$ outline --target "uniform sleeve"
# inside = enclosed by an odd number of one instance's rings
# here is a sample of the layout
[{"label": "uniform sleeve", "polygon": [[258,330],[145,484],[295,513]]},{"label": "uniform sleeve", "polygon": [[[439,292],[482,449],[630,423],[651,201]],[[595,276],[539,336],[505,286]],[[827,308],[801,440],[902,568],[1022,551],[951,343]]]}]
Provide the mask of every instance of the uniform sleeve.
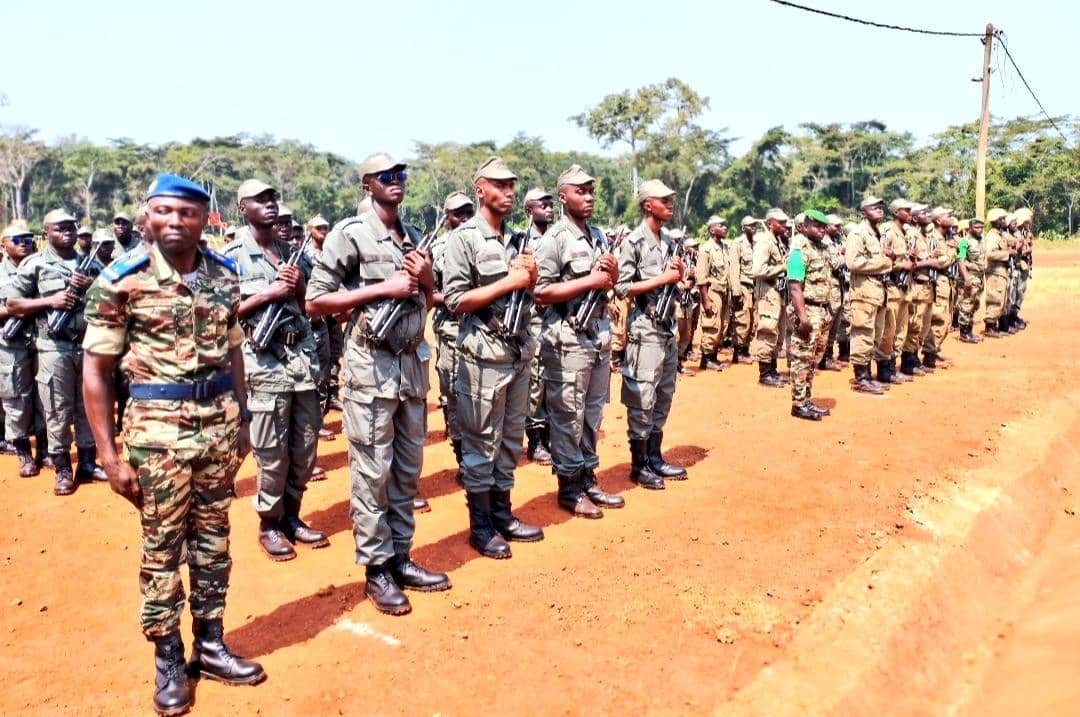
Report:
[{"label": "uniform sleeve", "polygon": [[37,298],[36,281],[36,270],[37,262],[27,258],[19,266],[16,272],[11,275],[10,282],[2,289],[6,298]]},{"label": "uniform sleeve", "polygon": [[534,257],[538,273],[536,285],[538,288],[559,282],[562,276],[559,247],[558,232],[547,232],[538,240],[534,250]]},{"label": "uniform sleeve", "polygon": [[703,285],[709,283],[709,278],[711,266],[711,252],[703,246],[698,252],[697,260],[695,270],[696,279],[699,285]]},{"label": "uniform sleeve", "polygon": [[1010,256],[1008,251],[1003,245],[1002,238],[1000,234],[995,231],[988,234],[984,246],[986,259],[997,262],[1007,262]]},{"label": "uniform sleeve", "polygon": [[787,262],[787,277],[788,281],[805,282],[806,268],[804,259],[800,248],[793,248],[789,255]]},{"label": "uniform sleeve", "polygon": [[617,258],[619,273],[619,279],[614,288],[615,294],[620,298],[627,298],[631,285],[637,281],[638,274],[637,267],[638,263],[636,243],[625,239],[619,246]]},{"label": "uniform sleeve", "polygon": [[359,260],[359,253],[354,242],[346,235],[344,229],[331,232],[325,241],[322,253],[312,268],[310,276],[307,282],[306,299],[311,300],[340,289],[346,276],[355,268]]},{"label": "uniform sleeve", "polygon": [[243,344],[245,337],[239,323],[239,312],[240,299],[239,282],[237,277],[233,277],[232,286],[230,290],[230,307],[227,322],[228,329],[227,336],[227,344],[230,349],[237,348]]},{"label": "uniform sleeve", "polygon": [[448,236],[444,254],[443,292],[445,306],[455,314],[465,293],[474,288],[471,268],[474,263],[473,251],[468,236],[465,231],[454,231]]},{"label": "uniform sleeve", "polygon": [[123,353],[126,344],[129,297],[117,289],[117,285],[100,275],[90,287],[87,294],[85,310],[86,329],[83,341],[84,350],[100,355],[117,356]]},{"label": "uniform sleeve", "polygon": [[769,257],[769,248],[766,243],[765,237],[759,234],[755,236],[752,246],[751,277],[755,279],[760,278],[764,278],[763,273]]}]

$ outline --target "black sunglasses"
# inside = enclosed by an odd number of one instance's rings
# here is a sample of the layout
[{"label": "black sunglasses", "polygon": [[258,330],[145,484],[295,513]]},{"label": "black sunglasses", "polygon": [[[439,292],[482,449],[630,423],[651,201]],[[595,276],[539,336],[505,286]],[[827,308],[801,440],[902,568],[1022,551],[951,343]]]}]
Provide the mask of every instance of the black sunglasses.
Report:
[{"label": "black sunglasses", "polygon": [[395,181],[403,184],[407,179],[408,173],[402,169],[395,172],[385,171],[387,172],[381,172],[375,175],[377,180],[384,185],[388,185]]},{"label": "black sunglasses", "polygon": [[11,238],[12,243],[17,246],[19,245],[28,246],[33,245],[34,241],[33,236],[16,236]]}]

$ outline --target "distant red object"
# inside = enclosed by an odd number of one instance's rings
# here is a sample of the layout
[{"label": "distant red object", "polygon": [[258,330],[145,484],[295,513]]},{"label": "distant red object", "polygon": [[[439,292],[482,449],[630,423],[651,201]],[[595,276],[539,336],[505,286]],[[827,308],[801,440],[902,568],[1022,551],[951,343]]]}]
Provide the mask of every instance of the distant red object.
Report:
[{"label": "distant red object", "polygon": [[222,226],[221,217],[219,212],[210,212],[208,218],[208,225],[212,227],[218,227]]}]

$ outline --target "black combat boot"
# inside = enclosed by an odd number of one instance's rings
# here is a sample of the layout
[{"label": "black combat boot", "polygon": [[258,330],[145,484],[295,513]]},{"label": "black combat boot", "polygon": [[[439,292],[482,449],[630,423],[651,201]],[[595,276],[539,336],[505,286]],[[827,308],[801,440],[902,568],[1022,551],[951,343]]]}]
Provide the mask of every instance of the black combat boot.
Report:
[{"label": "black combat boot", "polygon": [[285,538],[294,544],[299,543],[314,549],[323,548],[330,545],[327,535],[323,532],[310,528],[300,517],[301,500],[287,493],[283,498],[283,515],[279,522],[280,529]]},{"label": "black combat boot", "polygon": [[665,462],[662,453],[663,431],[653,431],[647,442],[647,453],[649,465],[652,471],[666,479],[687,480],[687,472],[685,468]]},{"label": "black combat boot", "polygon": [[964,343],[975,344],[980,342],[980,339],[973,334],[971,326],[961,326],[960,331],[959,340]]},{"label": "black combat boot", "polygon": [[53,467],[51,458],[48,448],[48,439],[46,431],[35,434],[35,463],[38,468],[47,467]]},{"label": "black combat boot", "polygon": [[700,359],[699,368],[703,370],[722,371],[726,366],[718,360],[717,353],[714,351],[707,354],[703,353]]},{"label": "black combat boot", "polygon": [[490,496],[491,514],[492,523],[496,531],[506,540],[518,542],[535,542],[543,540],[544,536],[542,528],[522,522],[512,514],[510,491],[506,491],[493,488],[489,492]]},{"label": "black combat boot", "polygon": [[889,367],[888,365],[890,383],[894,384],[905,383],[913,381],[913,378],[898,371],[895,358],[889,361]]},{"label": "black combat boot", "polygon": [[557,502],[560,508],[576,516],[591,519],[598,519],[603,517],[603,512],[592,502],[590,498],[583,490],[581,470],[570,476],[557,475],[558,487]]},{"label": "black combat boot", "polygon": [[551,458],[550,454],[544,445],[542,437],[542,430],[539,428],[526,429],[527,441],[527,456],[530,461],[543,465],[551,465]]},{"label": "black combat boot", "polygon": [[663,477],[654,472],[651,467],[648,456],[647,439],[630,439],[631,459],[631,472],[630,477],[631,481],[647,489],[660,490],[665,489],[665,483]]},{"label": "black combat boot", "polygon": [[759,362],[759,384],[770,387],[782,388],[784,384],[781,378],[772,372],[771,362]]},{"label": "black combat boot", "polygon": [[102,468],[96,464],[96,447],[77,447],[77,466],[75,472],[75,478],[77,482],[82,482],[94,480],[101,481],[108,481],[107,476]]},{"label": "black combat boot", "polygon": [[72,472],[69,453],[59,453],[49,454],[54,468],[55,474],[54,494],[58,496],[65,496],[74,493],[77,485]]},{"label": "black combat boot", "polygon": [[30,442],[29,438],[23,438],[13,441],[18,459],[19,463],[19,475],[22,477],[33,477],[39,475],[40,469],[35,462],[31,452]]},{"label": "black combat boot", "polygon": [[467,492],[466,495],[470,524],[469,545],[484,556],[496,559],[505,559],[511,557],[511,548],[499,533],[495,531],[491,516],[491,502],[490,493],[485,490],[480,492]]},{"label": "black combat boot", "polygon": [[850,340],[838,341],[837,340],[838,351],[837,360],[842,363],[846,363],[850,362]]},{"label": "black combat boot", "polygon": [[877,370],[876,379],[878,383],[884,384],[889,383],[889,372],[888,367],[885,361],[878,360],[877,363]]},{"label": "black combat boot", "polygon": [[985,322],[984,335],[983,333],[984,338],[1001,338],[1002,334],[998,330],[998,322],[991,320],[986,320]]},{"label": "black combat boot", "polygon": [[449,577],[445,573],[429,571],[412,561],[408,553],[396,553],[393,559],[388,563],[390,574],[396,584],[403,589],[425,592],[445,591],[451,588]]},{"label": "black combat boot", "polygon": [[5,454],[13,454],[17,453],[16,447],[13,442],[6,440],[6,436],[0,431],[0,453]]},{"label": "black combat boot", "polygon": [[912,377],[914,376],[914,371],[915,365],[914,354],[907,352],[902,352],[900,362],[900,372],[905,375]]},{"label": "black combat boot", "polygon": [[394,580],[387,565],[367,565],[365,571],[366,575],[365,594],[379,612],[390,615],[399,616],[411,612],[411,605],[408,598]]},{"label": "black combat boot", "polygon": [[326,405],[328,409],[340,412],[343,411],[343,405],[338,397],[339,393],[339,383],[336,381],[331,381],[328,385],[326,391],[325,405]]},{"label": "black combat boot", "polygon": [[801,403],[793,403],[791,407],[791,415],[797,418],[814,421],[821,421],[824,414],[821,413],[808,401]]},{"label": "black combat boot", "polygon": [[223,624],[221,618],[195,618],[193,622],[194,639],[192,657],[188,665],[189,673],[194,674],[231,685],[254,685],[265,679],[266,673],[258,662],[246,660],[232,653],[223,640]]},{"label": "black combat boot", "polygon": [[593,503],[593,504],[602,508],[621,508],[625,506],[625,500],[620,496],[605,492],[598,484],[596,480],[595,472],[593,468],[585,468],[582,473],[583,489],[585,493]]},{"label": "black combat boot", "polygon": [[258,541],[264,553],[273,561],[282,562],[294,559],[296,555],[295,551],[286,538],[277,519],[269,518],[260,518]]},{"label": "black combat boot", "polygon": [[817,366],[818,370],[827,370],[828,363],[833,359],[834,353],[833,344],[829,343]]},{"label": "black combat boot", "polygon": [[933,372],[937,367],[936,358],[935,354],[924,351],[922,361],[923,369],[929,372]]},{"label": "black combat boot", "polygon": [[181,715],[189,710],[193,703],[193,694],[185,670],[184,647],[178,631],[167,635],[153,638],[155,646],[155,689],[153,699],[153,708],[158,715],[167,716]]},{"label": "black combat boot", "polygon": [[1012,316],[1013,322],[1017,329],[1022,331],[1027,328],[1027,322],[1020,317],[1017,310]]},{"label": "black combat boot", "polygon": [[861,365],[854,365],[854,373],[855,379],[852,387],[854,391],[876,395],[880,395],[884,392],[878,383],[871,381],[869,364]]},{"label": "black combat boot", "polygon": [[770,362],[770,372],[774,378],[779,379],[782,385],[786,385],[790,384],[790,379],[786,372],[782,375],[778,370],[778,360],[775,356]]}]

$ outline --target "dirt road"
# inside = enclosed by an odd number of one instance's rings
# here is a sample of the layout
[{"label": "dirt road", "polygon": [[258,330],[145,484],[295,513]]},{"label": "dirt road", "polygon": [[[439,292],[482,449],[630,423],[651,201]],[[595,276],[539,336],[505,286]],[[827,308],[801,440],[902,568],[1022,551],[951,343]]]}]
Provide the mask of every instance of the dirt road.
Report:
[{"label": "dirt road", "polygon": [[[956,365],[878,398],[850,392],[847,373],[819,374],[814,391],[834,410],[820,425],[790,419],[788,392],[757,387],[755,367],[745,365],[680,380],[666,442],[670,458],[690,465],[691,480],[651,493],[629,484],[624,412],[614,383],[601,448],[601,483],[625,496],[628,506],[597,521],[573,520],[556,508],[550,470],[530,464],[519,468],[514,499],[520,517],[544,525],[547,537],[541,544],[515,544],[511,561],[483,560],[465,544],[465,499],[452,480],[453,459],[434,405],[421,489],[434,511],[418,517],[414,558],[451,575],[451,592],[411,596],[415,612],[401,619],[379,615],[363,598],[363,569],[353,565],[344,438],[319,446],[330,479],[311,485],[304,508],[310,523],[331,533],[332,546],[280,565],[267,562],[256,545],[253,462],[242,465],[232,512],[234,569],[225,624],[232,648],[263,663],[271,678],[256,689],[200,683],[194,714],[577,714],[581,713],[1016,714],[1032,704],[1025,695],[1049,695],[1036,713],[1055,714],[1076,703],[1080,614],[1078,483],[1080,317],[1072,309],[1080,298],[1080,251],[1040,256],[1024,312],[1031,328],[1013,337],[968,347],[951,336],[944,350]],[[69,499],[52,496],[50,475],[20,480],[12,456],[0,457],[4,528],[0,543],[0,669],[7,678],[0,700],[0,714],[149,714],[153,653],[138,629],[138,523],[133,510],[104,485],[83,486]],[[340,415],[331,414],[329,426],[340,431]]]}]

